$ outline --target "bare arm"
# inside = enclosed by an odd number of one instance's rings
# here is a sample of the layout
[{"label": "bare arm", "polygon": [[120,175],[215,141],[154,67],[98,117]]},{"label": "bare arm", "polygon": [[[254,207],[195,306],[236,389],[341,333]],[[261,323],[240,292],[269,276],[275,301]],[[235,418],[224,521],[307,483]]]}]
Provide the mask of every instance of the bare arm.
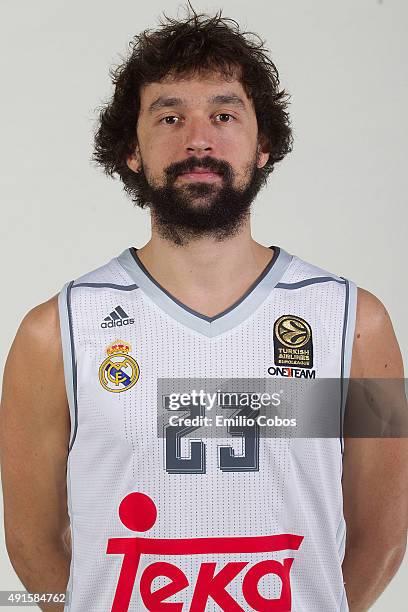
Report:
[{"label": "bare arm", "polygon": [[[28,313],[21,323],[9,353],[5,367],[0,418],[0,452],[6,544],[11,563],[24,586],[31,592],[65,593],[69,574],[70,554],[69,521],[67,510],[66,485],[66,467],[70,425],[64,379],[57,300],[56,296]],[[63,606],[41,604],[43,610],[63,611]]]},{"label": "bare arm", "polygon": [[[406,549],[408,517],[408,439],[403,437],[350,438],[345,438],[345,449],[343,465],[343,483],[344,511],[347,527],[346,550],[343,566],[343,573],[350,612],[364,612],[371,607],[389,583],[401,564]],[[401,355],[389,316],[381,302],[369,292],[358,289],[357,317],[350,378],[378,378],[403,379],[403,368]],[[403,392],[399,401],[404,402]]]}]

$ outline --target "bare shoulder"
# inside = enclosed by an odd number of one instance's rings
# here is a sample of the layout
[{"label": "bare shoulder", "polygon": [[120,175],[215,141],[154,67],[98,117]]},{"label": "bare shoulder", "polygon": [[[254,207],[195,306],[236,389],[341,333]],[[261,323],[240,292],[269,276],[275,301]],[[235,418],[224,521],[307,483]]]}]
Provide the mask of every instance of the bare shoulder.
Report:
[{"label": "bare shoulder", "polygon": [[[406,404],[401,353],[388,310],[378,297],[366,290],[358,288],[356,321],[351,370],[352,379],[368,379],[364,384],[358,380],[356,385],[350,385],[346,413],[346,429],[351,433],[345,437],[342,480],[344,503],[344,514],[347,525],[347,546],[352,550],[353,546],[369,541],[373,533],[377,534],[377,553],[390,556],[395,553],[399,560],[406,545],[408,506],[407,483],[408,471],[408,439],[400,433],[406,430]],[[382,385],[381,379],[391,379]]]},{"label": "bare shoulder", "polygon": [[[58,307],[58,294],[30,310],[21,321],[7,358],[4,373],[1,408],[1,430],[9,440],[12,433],[14,440],[23,435],[29,437],[35,432],[41,435],[42,428],[45,423],[48,434],[53,431],[59,443],[65,446],[69,429],[69,413],[65,385]],[[25,431],[24,435],[21,426],[24,422]]]},{"label": "bare shoulder", "polygon": [[22,342],[29,343],[29,347],[38,350],[47,349],[47,351],[58,352],[60,341],[58,302],[58,294],[53,296],[48,300],[36,306],[27,313],[21,322],[19,327],[13,344]]},{"label": "bare shoulder", "polygon": [[356,320],[351,370],[351,378],[362,378],[403,377],[403,366],[400,350],[391,319],[386,307],[376,295],[358,286]]},{"label": "bare shoulder", "polygon": [[68,402],[66,394],[59,324],[58,297],[54,296],[27,313],[21,322],[9,352],[5,367],[0,412],[0,454],[4,508],[6,544],[9,554],[18,555],[27,547],[37,546],[37,539],[55,541],[64,534],[68,523],[66,504],[66,467],[68,452],[70,425]]},{"label": "bare shoulder", "polygon": [[386,308],[379,298],[372,293],[365,289],[358,287],[357,290],[357,323],[361,331],[369,332],[381,329],[384,324],[390,322],[389,314]]}]

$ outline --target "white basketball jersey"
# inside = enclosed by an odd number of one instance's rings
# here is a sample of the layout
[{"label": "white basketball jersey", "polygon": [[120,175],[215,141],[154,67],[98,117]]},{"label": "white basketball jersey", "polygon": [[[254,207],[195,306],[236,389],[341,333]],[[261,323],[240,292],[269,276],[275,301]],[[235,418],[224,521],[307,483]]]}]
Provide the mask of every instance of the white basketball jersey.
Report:
[{"label": "white basketball jersey", "polygon": [[[275,255],[259,277],[237,302],[212,318],[188,308],[159,285],[143,265],[135,248],[130,248],[101,267],[65,285],[59,296],[59,303],[65,377],[71,417],[71,433],[67,469],[67,490],[72,539],[72,552],[66,612],[181,611],[243,611],[346,612],[348,608],[342,573],[346,531],[341,484],[343,441],[342,422],[351,358],[356,309],[356,284],[293,256],[280,247],[273,247]],[[193,396],[199,382],[201,393],[207,382],[210,390],[227,379],[241,401],[250,382],[272,381],[279,386],[290,379],[294,385],[325,378],[338,380],[338,394],[331,399],[338,435],[329,437],[262,436],[262,425],[248,426],[244,418],[256,414],[254,407],[221,404],[215,396],[211,412],[209,395]],[[212,425],[212,434],[201,418],[214,416],[216,412],[241,419]],[[297,405],[303,417],[308,413],[300,398]]]}]

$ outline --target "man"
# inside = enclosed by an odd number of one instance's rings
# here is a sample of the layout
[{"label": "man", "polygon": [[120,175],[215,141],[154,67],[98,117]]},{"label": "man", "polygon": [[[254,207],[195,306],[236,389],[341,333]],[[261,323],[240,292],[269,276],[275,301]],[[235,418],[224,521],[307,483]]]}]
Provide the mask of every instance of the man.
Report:
[{"label": "man", "polygon": [[[408,509],[407,480],[408,453],[406,439],[343,438],[342,421],[348,377],[403,379],[401,356],[388,314],[378,298],[350,282],[287,253],[282,247],[260,245],[251,236],[249,209],[272,167],[290,151],[292,142],[284,92],[280,92],[278,73],[262,47],[220,14],[212,18],[194,14],[184,21],[167,20],[160,28],[137,37],[129,58],[114,74],[115,94],[101,114],[95,141],[95,159],[109,174],[118,173],[134,203],[151,209],[152,237],[141,249],[131,247],[105,265],[65,285],[60,294],[30,311],[21,323],[6,364],[1,419],[1,452],[7,550],[14,568],[28,591],[69,594],[65,610],[223,610],[365,611],[373,604],[399,567],[405,553]],[[206,433],[204,425],[159,425],[170,411],[165,404],[172,392],[190,392],[188,380],[229,381],[250,379],[282,382],[287,375],[294,379],[340,379],[340,391],[334,405],[341,422],[338,437],[262,437],[256,427],[231,426],[219,437]],[[204,418],[206,407],[192,395],[173,415]],[[159,392],[167,378],[169,394]],[[41,609],[64,609],[46,604]]]}]

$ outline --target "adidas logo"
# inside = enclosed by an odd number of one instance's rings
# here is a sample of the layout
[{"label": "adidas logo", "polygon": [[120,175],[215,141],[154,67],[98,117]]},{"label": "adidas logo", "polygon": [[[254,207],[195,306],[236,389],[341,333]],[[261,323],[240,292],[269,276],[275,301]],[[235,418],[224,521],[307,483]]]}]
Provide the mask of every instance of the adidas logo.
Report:
[{"label": "adidas logo", "polygon": [[123,326],[133,324],[135,319],[129,317],[126,313],[121,306],[117,306],[104,320],[101,324],[101,328],[110,328]]}]

